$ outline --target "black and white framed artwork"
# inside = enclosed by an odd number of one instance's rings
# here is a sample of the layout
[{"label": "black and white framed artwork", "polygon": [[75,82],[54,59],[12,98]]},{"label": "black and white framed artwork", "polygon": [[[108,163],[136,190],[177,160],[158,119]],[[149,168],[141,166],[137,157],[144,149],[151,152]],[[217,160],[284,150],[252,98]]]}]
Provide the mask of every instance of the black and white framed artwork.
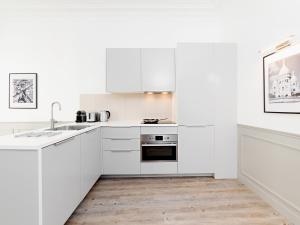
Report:
[{"label": "black and white framed artwork", "polygon": [[9,108],[16,109],[37,109],[37,73],[10,73],[9,76]]},{"label": "black and white framed artwork", "polygon": [[300,113],[300,45],[294,45],[296,46],[291,46],[278,52],[273,53],[264,57],[263,59],[264,73],[264,113],[291,113],[296,114]]}]

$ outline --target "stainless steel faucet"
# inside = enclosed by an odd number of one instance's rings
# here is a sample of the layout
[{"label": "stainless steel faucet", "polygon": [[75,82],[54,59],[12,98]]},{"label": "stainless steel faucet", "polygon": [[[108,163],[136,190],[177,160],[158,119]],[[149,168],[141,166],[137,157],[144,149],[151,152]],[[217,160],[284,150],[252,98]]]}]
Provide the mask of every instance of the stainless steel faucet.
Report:
[{"label": "stainless steel faucet", "polygon": [[51,106],[51,112],[50,127],[52,129],[54,129],[54,126],[57,121],[54,119],[53,115],[53,111],[54,105],[58,104],[57,105],[59,106],[59,110],[61,110],[61,106],[60,102],[56,101],[52,103]]}]

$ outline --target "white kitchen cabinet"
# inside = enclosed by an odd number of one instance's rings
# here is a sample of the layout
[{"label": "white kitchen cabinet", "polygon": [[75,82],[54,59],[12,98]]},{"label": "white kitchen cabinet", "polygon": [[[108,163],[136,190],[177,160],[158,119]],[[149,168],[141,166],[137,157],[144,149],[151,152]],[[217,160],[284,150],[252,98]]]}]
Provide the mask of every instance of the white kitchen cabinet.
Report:
[{"label": "white kitchen cabinet", "polygon": [[140,92],[142,91],[141,64],[141,50],[137,48],[107,48],[106,69],[106,91],[113,93],[123,93]]},{"label": "white kitchen cabinet", "polygon": [[177,170],[178,164],[177,162],[145,162],[141,163],[141,174],[146,175],[160,175],[173,174],[177,174]]},{"label": "white kitchen cabinet", "polygon": [[94,129],[81,135],[81,198],[83,199],[88,192],[98,179],[100,177],[101,173],[102,156],[101,151],[101,142],[100,129]]},{"label": "white kitchen cabinet", "polygon": [[[237,64],[236,49],[236,45],[231,43],[179,43],[176,52],[176,73],[177,120],[178,124],[184,126],[207,126],[212,125],[215,127],[214,138],[214,174],[215,178],[237,178],[237,168],[236,161],[237,155],[236,144],[237,140],[236,121],[236,84],[237,80],[236,75]],[[181,142],[185,143],[185,137],[179,133]],[[199,157],[195,155],[195,160],[204,163]],[[204,140],[200,139],[198,144],[201,146]],[[180,151],[179,155],[184,153]],[[180,150],[182,147],[179,143]]]},{"label": "white kitchen cabinet", "polygon": [[142,82],[142,88],[144,92],[148,91],[157,92],[161,92],[166,91],[171,92],[175,91],[175,50],[172,48],[143,48],[141,51],[141,60]]},{"label": "white kitchen cabinet", "polygon": [[105,149],[105,151],[114,151],[112,150],[119,151],[134,150],[139,151],[140,149],[140,139],[138,138],[129,138],[125,139],[119,138],[107,138],[103,139],[103,149]]},{"label": "white kitchen cabinet", "polygon": [[237,83],[236,72],[237,68],[236,64],[237,60],[237,52],[236,45],[231,43],[216,43],[214,46],[214,57],[217,62],[219,62],[217,67],[215,69],[215,73],[218,77],[217,89],[220,94],[216,100],[216,117],[215,140],[215,178],[237,178],[237,138],[237,111],[236,107],[237,103]]},{"label": "white kitchen cabinet", "polygon": [[170,48],[151,48],[147,49],[133,48],[107,48],[106,83],[106,91],[113,93],[128,93],[151,92],[171,92],[175,91],[175,50]]},{"label": "white kitchen cabinet", "polygon": [[78,205],[81,199],[80,198],[80,137],[76,136],[65,140],[45,148],[42,151],[42,183],[43,189],[42,191],[43,225],[63,225]]},{"label": "white kitchen cabinet", "polygon": [[179,125],[201,125],[199,126],[207,125],[211,125],[215,124],[216,104],[216,95],[222,96],[215,87],[218,79],[215,75],[214,68],[218,66],[218,62],[215,61],[213,57],[213,44],[203,43],[183,43],[178,45],[176,52],[176,86],[177,94],[176,92],[178,110],[177,115],[177,121]]},{"label": "white kitchen cabinet", "polygon": [[107,138],[115,140],[120,140],[133,139],[137,138],[138,140],[140,137],[140,127],[103,127],[102,130],[102,138]]},{"label": "white kitchen cabinet", "polygon": [[0,225],[39,225],[39,188],[38,160],[39,162],[38,152],[34,150],[30,151],[22,150],[7,150],[1,149],[0,154],[0,178],[1,182],[0,187],[1,198],[0,205]]},{"label": "white kitchen cabinet", "polygon": [[104,175],[136,175],[140,174],[140,127],[106,127],[102,129],[102,138],[103,160],[103,171]]},{"label": "white kitchen cabinet", "polygon": [[152,127],[143,126],[145,127],[141,127],[141,134],[177,134],[178,132],[178,130],[177,126],[150,126]]},{"label": "white kitchen cabinet", "polygon": [[214,149],[214,126],[207,126],[203,127],[199,126],[179,126],[178,131],[178,174],[210,174],[214,173],[213,161]]},{"label": "white kitchen cabinet", "polygon": [[103,152],[104,160],[104,174],[109,175],[136,175],[140,174],[140,151],[132,150],[126,150],[116,151],[113,150],[109,151],[105,151]]}]

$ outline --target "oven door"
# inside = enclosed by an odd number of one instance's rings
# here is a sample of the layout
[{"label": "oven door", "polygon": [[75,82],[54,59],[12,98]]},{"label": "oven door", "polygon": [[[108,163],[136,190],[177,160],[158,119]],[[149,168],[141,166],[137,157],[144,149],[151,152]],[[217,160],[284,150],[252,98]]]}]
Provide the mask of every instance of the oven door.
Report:
[{"label": "oven door", "polygon": [[175,144],[142,144],[142,149],[141,160],[142,162],[151,161],[177,161],[177,145]]}]

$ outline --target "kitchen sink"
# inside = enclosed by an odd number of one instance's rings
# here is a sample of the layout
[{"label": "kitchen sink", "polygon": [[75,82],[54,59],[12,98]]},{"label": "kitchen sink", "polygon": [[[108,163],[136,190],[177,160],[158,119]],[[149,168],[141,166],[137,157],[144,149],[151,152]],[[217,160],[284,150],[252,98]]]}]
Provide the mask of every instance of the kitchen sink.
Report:
[{"label": "kitchen sink", "polygon": [[30,132],[19,134],[15,134],[14,137],[52,137],[58,135],[59,135],[63,132],[59,132],[43,131],[38,132],[36,131],[32,131],[34,132]]},{"label": "kitchen sink", "polygon": [[52,129],[47,129],[47,130],[51,131],[49,130],[56,131],[74,131],[84,129],[90,127],[89,125],[68,125],[64,126],[56,127]]}]

